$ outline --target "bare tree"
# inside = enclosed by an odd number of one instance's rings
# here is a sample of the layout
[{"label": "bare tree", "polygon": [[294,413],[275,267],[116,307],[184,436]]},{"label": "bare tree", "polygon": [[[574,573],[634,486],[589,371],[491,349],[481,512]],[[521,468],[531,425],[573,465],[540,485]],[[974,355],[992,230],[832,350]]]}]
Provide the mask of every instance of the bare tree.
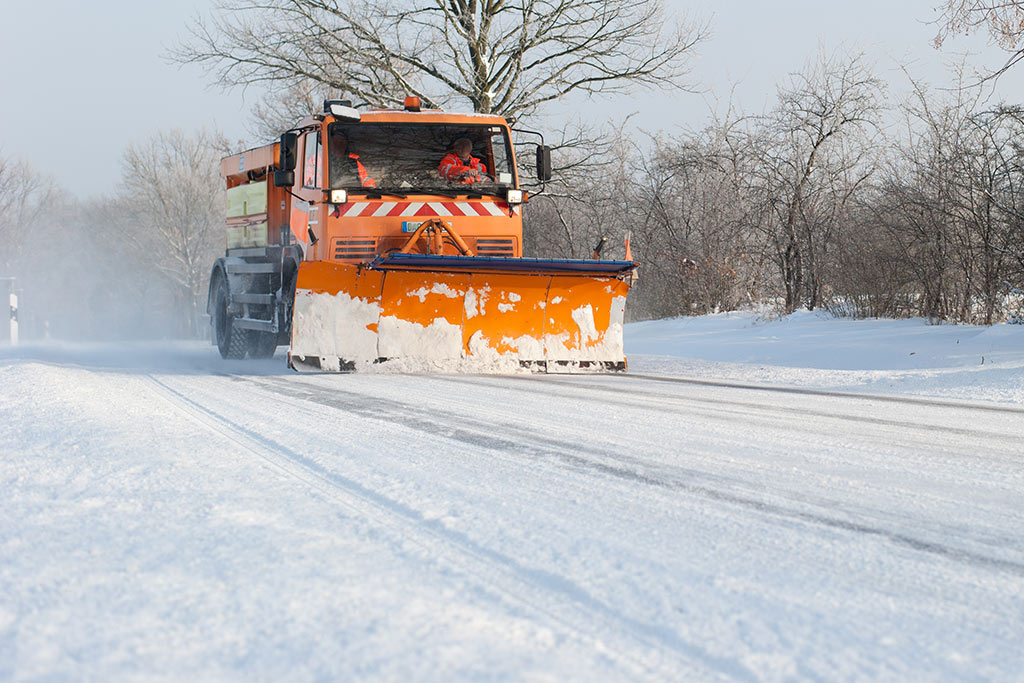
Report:
[{"label": "bare tree", "polygon": [[[1006,262],[1005,272],[991,273],[999,281],[1005,276],[1013,278],[1017,287],[1024,286],[1024,143],[1020,142],[1024,134],[1024,110],[1019,106],[1002,105],[991,110],[973,113],[970,120],[976,142],[973,149],[976,173],[966,175],[971,187],[981,194],[989,207],[986,217],[998,222],[999,229],[994,232],[994,239],[987,244],[988,251],[987,262],[997,259]],[[989,289],[1000,283],[992,281]]]},{"label": "bare tree", "polygon": [[643,259],[646,276],[638,285],[637,298],[643,313],[653,316],[707,313],[733,309],[762,295],[752,291],[752,285],[760,280],[761,265],[756,235],[751,226],[757,222],[757,206],[747,191],[755,159],[746,144],[748,120],[730,113],[699,133],[689,133],[674,139],[657,138],[654,152],[636,164],[642,171],[633,198],[636,252]]},{"label": "bare tree", "polygon": [[[968,118],[960,148],[953,161],[956,175],[957,222],[963,229],[956,232],[965,284],[961,320],[979,319],[986,325],[995,322],[1003,283],[1008,274],[1014,249],[1013,238],[1019,236],[1019,214],[1011,208],[1019,202],[1019,170],[1017,141],[1022,132],[1018,122],[998,111],[973,112]],[[975,312],[978,302],[983,306],[981,317]]]},{"label": "bare tree", "polygon": [[0,273],[6,274],[13,273],[22,251],[38,224],[41,211],[50,196],[50,192],[44,179],[24,161],[12,161],[0,156],[0,243],[4,244],[1,251],[4,257],[0,261]]},{"label": "bare tree", "polygon": [[345,94],[331,89],[316,81],[305,78],[290,83],[282,90],[277,90],[264,94],[261,103],[257,104],[251,118],[251,131],[258,139],[265,140],[275,139],[284,131],[289,129],[304,117],[321,109],[323,100],[328,98],[339,99]]},{"label": "bare tree", "polygon": [[789,313],[804,303],[813,307],[819,304],[825,263],[824,251],[837,224],[838,213],[845,207],[855,189],[866,180],[871,171],[868,152],[872,149],[870,137],[882,108],[882,83],[872,75],[862,54],[847,56],[831,57],[823,55],[786,88],[780,89],[778,106],[766,119],[753,144],[760,149],[760,194],[766,203],[766,218],[763,227],[773,247],[785,295],[785,310]]},{"label": "bare tree", "polygon": [[884,174],[873,202],[874,223],[886,229],[892,251],[906,277],[897,285],[912,295],[910,310],[933,319],[991,324],[1002,316],[1001,307],[1007,281],[1019,282],[1024,274],[1019,246],[1024,224],[1020,210],[1022,174],[1020,137],[1024,129],[1014,106],[979,111],[983,95],[981,87],[964,87],[963,69],[956,74],[961,86],[938,97],[914,81],[914,97],[903,106],[908,118],[908,136],[898,144],[898,154]]},{"label": "bare tree", "polygon": [[159,132],[145,142],[129,145],[124,154],[120,206],[113,225],[137,258],[168,278],[177,287],[179,303],[186,332],[193,336],[199,334],[199,313],[211,264],[223,247],[223,225],[224,187],[219,171],[219,161],[227,144],[221,135],[204,130],[190,136],[179,130]]},{"label": "bare tree", "polygon": [[226,87],[268,83],[289,86],[303,82],[317,82],[327,90],[351,94],[361,105],[398,106],[405,95],[415,95],[436,106],[467,100],[474,111],[521,117],[535,113],[543,104],[571,93],[620,93],[634,86],[681,87],[692,48],[707,36],[707,25],[666,21],[661,0],[415,0],[399,3],[377,0],[219,0],[210,19],[196,19],[190,26],[191,38],[171,53],[172,60],[205,65],[218,83]]}]

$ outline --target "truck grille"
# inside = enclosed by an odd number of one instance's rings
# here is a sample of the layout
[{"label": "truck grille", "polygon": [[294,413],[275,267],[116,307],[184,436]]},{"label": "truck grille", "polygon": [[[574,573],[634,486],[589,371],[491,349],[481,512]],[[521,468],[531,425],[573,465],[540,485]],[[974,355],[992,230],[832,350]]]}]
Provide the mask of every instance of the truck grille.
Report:
[{"label": "truck grille", "polygon": [[476,246],[478,255],[483,256],[505,256],[510,257],[514,255],[514,239],[485,239],[481,238],[476,240]]},{"label": "truck grille", "polygon": [[334,242],[334,259],[349,259],[370,260],[377,255],[376,243],[376,239],[372,238],[359,238],[355,239],[336,239]]}]

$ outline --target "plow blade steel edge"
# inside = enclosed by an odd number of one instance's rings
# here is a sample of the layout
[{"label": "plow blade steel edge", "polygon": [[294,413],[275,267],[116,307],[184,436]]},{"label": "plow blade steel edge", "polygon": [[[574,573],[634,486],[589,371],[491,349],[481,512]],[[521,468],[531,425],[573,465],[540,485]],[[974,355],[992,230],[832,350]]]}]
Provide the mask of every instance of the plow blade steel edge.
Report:
[{"label": "plow blade steel edge", "polygon": [[622,333],[625,300],[629,285],[615,276],[565,270],[548,272],[536,267],[528,272],[491,271],[484,268],[464,268],[457,272],[394,268],[380,269],[323,262],[306,262],[298,268],[289,363],[295,370],[328,371],[355,370],[380,362],[411,371],[507,372],[525,366],[538,371],[625,370]]}]

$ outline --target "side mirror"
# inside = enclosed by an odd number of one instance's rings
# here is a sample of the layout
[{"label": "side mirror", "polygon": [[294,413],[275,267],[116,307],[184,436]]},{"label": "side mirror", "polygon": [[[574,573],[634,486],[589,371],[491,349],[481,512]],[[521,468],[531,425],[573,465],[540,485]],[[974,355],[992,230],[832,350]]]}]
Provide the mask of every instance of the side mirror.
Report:
[{"label": "side mirror", "polygon": [[290,187],[294,186],[295,180],[295,174],[293,170],[285,171],[277,170],[274,171],[273,182],[275,187]]},{"label": "side mirror", "polygon": [[538,145],[536,156],[537,176],[539,180],[543,182],[550,181],[552,176],[551,155],[551,147],[544,145]]},{"label": "side mirror", "polygon": [[287,132],[281,135],[278,163],[277,166],[280,171],[294,171],[297,159],[297,145],[298,137],[297,133],[291,132]]}]

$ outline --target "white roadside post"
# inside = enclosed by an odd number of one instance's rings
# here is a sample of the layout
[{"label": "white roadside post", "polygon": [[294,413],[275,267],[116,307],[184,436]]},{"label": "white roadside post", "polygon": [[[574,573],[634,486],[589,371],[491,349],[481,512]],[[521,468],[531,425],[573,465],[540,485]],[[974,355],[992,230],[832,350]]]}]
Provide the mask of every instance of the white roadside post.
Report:
[{"label": "white roadside post", "polygon": [[12,291],[10,294],[10,337],[11,345],[13,346],[18,344],[18,319],[17,315],[18,309],[18,299],[16,294]]},{"label": "white roadside post", "polygon": [[[15,292],[15,279],[12,277],[0,277],[0,301],[2,301],[4,292],[8,292],[9,310],[9,339],[12,346],[18,344],[18,298]],[[6,336],[3,331],[4,322],[0,322],[0,338]]]}]

